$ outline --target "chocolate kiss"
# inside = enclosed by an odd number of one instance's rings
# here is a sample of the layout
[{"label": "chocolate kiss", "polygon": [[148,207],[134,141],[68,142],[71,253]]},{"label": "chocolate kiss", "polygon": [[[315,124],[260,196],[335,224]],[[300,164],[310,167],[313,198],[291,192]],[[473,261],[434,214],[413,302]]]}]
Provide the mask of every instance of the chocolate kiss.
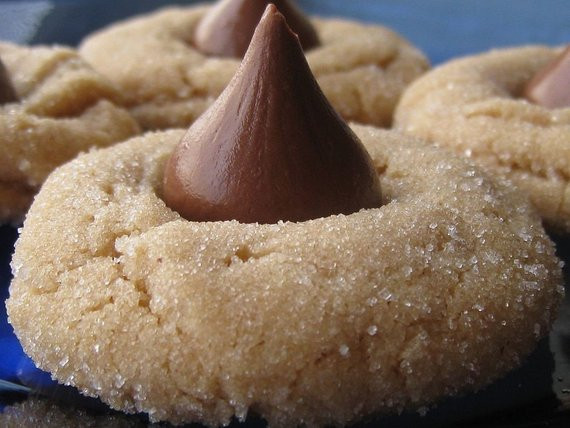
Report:
[{"label": "chocolate kiss", "polygon": [[524,96],[530,101],[536,104],[549,108],[561,108],[570,107],[570,44],[554,61],[541,70],[529,81],[524,90]]},{"label": "chocolate kiss", "polygon": [[235,220],[246,223],[275,223],[280,220],[301,221],[340,213],[349,214],[364,208],[380,207],[381,203],[380,185],[370,158],[359,140],[328,103],[311,73],[297,38],[288,27],[284,18],[271,4],[261,19],[245,57],[235,76],[215,103],[189,129],[171,156],[165,168],[163,193],[166,204],[188,220],[198,221]]},{"label": "chocolate kiss", "polygon": [[2,61],[0,59],[0,105],[18,101],[18,98],[14,88],[10,80],[7,69],[5,67]]},{"label": "chocolate kiss", "polygon": [[267,5],[271,3],[275,4],[285,17],[292,30],[298,34],[303,48],[307,50],[319,45],[319,40],[316,32],[309,21],[298,8],[288,0],[223,0],[217,3],[198,25],[195,35],[195,45],[201,52],[210,55],[241,58],[247,50],[255,29]]}]

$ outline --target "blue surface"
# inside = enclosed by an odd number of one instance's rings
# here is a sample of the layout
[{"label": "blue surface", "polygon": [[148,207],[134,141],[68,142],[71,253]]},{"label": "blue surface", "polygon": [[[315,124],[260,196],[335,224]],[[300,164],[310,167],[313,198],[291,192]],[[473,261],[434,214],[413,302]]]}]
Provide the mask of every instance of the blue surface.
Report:
[{"label": "blue surface", "polygon": [[[20,361],[23,353],[10,325],[6,321],[6,309],[4,304],[0,304],[0,379],[8,380],[12,381],[16,379],[15,369]],[[9,265],[14,242],[17,235],[17,230],[11,227],[5,226],[0,228],[0,301],[3,302],[8,296],[8,286],[11,275]]]},{"label": "blue surface", "polygon": [[328,1],[300,0],[299,2],[308,12],[325,16],[338,16],[351,17],[369,22],[385,24],[402,34],[425,52],[434,65],[454,57],[488,50],[492,48],[532,43],[559,44],[570,43],[570,0],[564,0],[416,0],[384,0]]},{"label": "blue surface", "polygon": [[[498,47],[534,43],[561,44],[570,43],[570,0],[428,0],[298,0],[299,5],[312,15],[347,17],[386,25],[398,31],[423,50],[434,64],[459,56]],[[23,43],[44,44],[58,43],[76,45],[84,35],[108,23],[134,14],[152,10],[167,4],[190,4],[196,1],[124,0],[0,1],[0,39]],[[448,401],[429,417],[433,421],[443,418],[448,420],[486,409],[493,410],[499,405],[505,408],[504,391],[522,390],[527,401],[552,393],[550,386],[553,357],[544,341],[528,364],[482,394],[475,394],[466,400],[456,399]],[[48,375],[39,373],[23,353],[7,321],[3,303],[0,307],[0,378],[29,384],[40,391],[53,386]],[[17,232],[13,227],[0,227],[0,302],[7,297],[10,278],[9,262]],[[418,423],[416,415],[409,415],[403,418],[390,419],[389,426],[404,426]],[[430,421],[423,419],[424,425]]]},{"label": "blue surface", "polygon": [[[570,0],[562,0],[403,0],[298,0],[299,5],[308,13],[323,16],[342,16],[386,25],[401,33],[423,50],[434,64],[447,60],[453,57],[487,50],[492,48],[532,43],[559,44],[570,43]],[[75,46],[85,34],[106,24],[134,14],[152,10],[167,4],[191,4],[197,1],[137,0],[44,0],[31,2],[0,1],[0,39],[34,43],[61,43]]]}]

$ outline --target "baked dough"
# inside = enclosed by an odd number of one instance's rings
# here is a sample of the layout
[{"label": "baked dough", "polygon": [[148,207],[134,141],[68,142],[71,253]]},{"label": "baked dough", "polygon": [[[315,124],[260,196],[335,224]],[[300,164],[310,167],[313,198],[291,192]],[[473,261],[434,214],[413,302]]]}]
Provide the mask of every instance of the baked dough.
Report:
[{"label": "baked dough", "polygon": [[555,58],[562,50],[543,46],[529,46],[492,51],[452,61],[435,69],[418,80],[405,92],[395,114],[395,126],[405,132],[428,140],[438,145],[448,146],[458,153],[465,155],[507,177],[527,193],[549,228],[565,234],[570,232],[570,108],[550,109],[533,104],[520,97],[524,86],[536,72]]},{"label": "baked dough", "polygon": [[126,417],[120,414],[108,415],[100,415],[92,414],[84,410],[77,409],[70,406],[68,407],[62,404],[57,404],[46,399],[37,397],[31,397],[26,400],[4,408],[2,413],[0,413],[0,425],[4,428],[30,428],[34,427],[51,428],[75,428],[79,427],[100,428],[148,428],[151,426],[138,420]]},{"label": "baked dough", "polygon": [[425,406],[447,395],[478,389],[520,364],[550,328],[563,293],[561,270],[552,244],[524,196],[491,179],[467,162],[394,132],[353,125],[353,129],[369,151],[380,176],[386,205],[348,215],[336,215],[298,223],[246,224],[236,222],[189,222],[168,208],[160,197],[164,164],[185,131],[173,130],[146,134],[113,147],[83,155],[55,171],[46,182],[28,214],[12,262],[14,276],[7,305],[9,319],[24,348],[38,365],[59,380],[126,412],[146,411],[152,420],[197,421],[214,426],[227,423],[234,414],[241,419],[250,411],[267,419],[271,426],[348,424],[376,412],[393,412]]},{"label": "baked dough", "polygon": [[[233,76],[240,62],[236,59],[204,56],[192,46],[194,30],[209,6],[193,6],[169,8],[115,24],[87,37],[79,47],[81,55],[99,71],[107,76],[121,87],[133,115],[145,129],[185,127],[195,120],[217,97]],[[384,126],[390,126],[395,105],[404,88],[429,67],[424,55],[401,37],[385,27],[368,25],[337,19],[313,19],[313,23],[323,45],[307,52],[307,58],[313,72],[328,99],[345,119]]]},{"label": "baked dough", "polygon": [[17,221],[24,215],[37,191],[49,173],[57,166],[73,158],[79,153],[93,147],[107,146],[130,137],[140,132],[138,125],[125,109],[116,105],[121,103],[122,97],[113,84],[86,64],[71,48],[39,46],[33,47],[22,46],[0,41],[0,56],[8,71],[12,82],[19,97],[19,102],[0,105],[0,222]]}]

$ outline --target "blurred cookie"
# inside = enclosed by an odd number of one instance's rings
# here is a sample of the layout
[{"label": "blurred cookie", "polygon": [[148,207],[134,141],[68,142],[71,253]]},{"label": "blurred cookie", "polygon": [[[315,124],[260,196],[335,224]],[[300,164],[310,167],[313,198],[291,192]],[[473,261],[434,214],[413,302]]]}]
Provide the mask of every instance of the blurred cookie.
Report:
[{"label": "blurred cookie", "polygon": [[[195,120],[218,96],[234,74],[239,64],[239,59],[207,55],[196,48],[195,32],[202,19],[214,6],[190,6],[169,8],[114,24],[87,37],[80,46],[80,54],[97,69],[121,87],[131,112],[144,129],[185,127]],[[367,25],[340,19],[314,19],[312,21],[321,44],[306,51],[307,59],[325,94],[344,119],[383,126],[391,125],[394,107],[403,89],[429,67],[424,55],[395,32],[379,25]]]},{"label": "blurred cookie", "polygon": [[115,86],[81,60],[75,51],[62,47],[26,47],[0,41],[0,58],[5,67],[5,85],[13,89],[13,97],[0,105],[0,222],[21,220],[37,191],[49,173],[59,165],[92,147],[107,146],[132,136],[140,132],[138,125],[126,110],[118,106],[122,101],[122,97]]},{"label": "blurred cookie", "polygon": [[119,414],[108,415],[96,415],[83,410],[52,402],[45,398],[31,397],[23,401],[10,406],[6,406],[0,414],[0,425],[4,428],[30,428],[34,427],[51,428],[65,428],[86,427],[95,428],[99,427],[104,428],[136,428],[150,427],[150,425],[135,419],[128,419],[124,416]]},{"label": "blurred cookie", "polygon": [[570,105],[550,108],[525,99],[525,88],[537,73],[556,59],[562,49],[540,46],[528,46],[493,51],[455,60],[436,68],[415,82],[404,94],[395,114],[395,127],[407,133],[424,138],[435,144],[448,147],[505,176],[526,192],[548,226],[557,232],[570,233]]}]

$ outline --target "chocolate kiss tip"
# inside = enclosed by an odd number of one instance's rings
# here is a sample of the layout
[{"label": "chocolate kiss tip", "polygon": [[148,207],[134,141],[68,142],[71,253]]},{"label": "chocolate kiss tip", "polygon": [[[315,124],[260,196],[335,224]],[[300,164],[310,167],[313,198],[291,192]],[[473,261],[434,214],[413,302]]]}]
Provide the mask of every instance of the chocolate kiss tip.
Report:
[{"label": "chocolate kiss tip", "polygon": [[319,45],[319,37],[310,22],[298,8],[288,0],[221,0],[208,12],[197,26],[195,36],[195,45],[201,52],[210,55],[241,58],[245,54],[257,25],[267,5],[273,3],[283,14],[292,30],[297,33],[304,49],[308,50]]},{"label": "chocolate kiss tip", "polygon": [[16,102],[18,99],[17,95],[9,77],[8,72],[4,65],[0,59],[0,105],[7,104],[7,103]]},{"label": "chocolate kiss tip", "polygon": [[164,175],[163,196],[167,205],[190,221],[236,220],[246,223],[275,223],[279,221],[301,221],[337,214],[349,214],[364,208],[381,207],[381,197],[379,181],[369,156],[359,140],[328,103],[311,73],[297,38],[274,7],[268,7],[256,30],[250,46],[237,73],[216,102],[189,129],[167,163]]},{"label": "chocolate kiss tip", "polygon": [[568,45],[564,51],[552,62],[542,69],[529,81],[524,90],[524,97],[536,104],[549,108],[561,108],[570,107],[570,45]]}]

